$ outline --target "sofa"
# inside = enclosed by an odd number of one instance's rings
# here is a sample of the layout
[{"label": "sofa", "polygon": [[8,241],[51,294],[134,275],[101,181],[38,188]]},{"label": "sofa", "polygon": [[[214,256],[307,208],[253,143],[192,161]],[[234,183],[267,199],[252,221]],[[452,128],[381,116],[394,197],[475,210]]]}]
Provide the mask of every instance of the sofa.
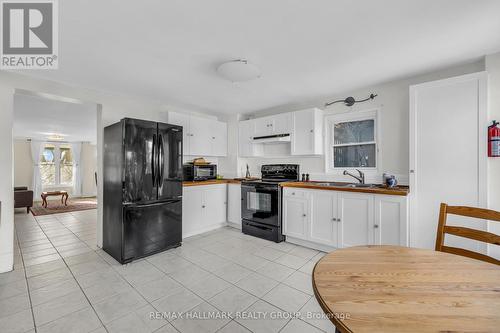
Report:
[{"label": "sofa", "polygon": [[27,187],[14,187],[14,208],[22,208],[26,207],[27,211],[28,215],[30,211],[30,209],[33,205],[33,191],[28,189]]}]

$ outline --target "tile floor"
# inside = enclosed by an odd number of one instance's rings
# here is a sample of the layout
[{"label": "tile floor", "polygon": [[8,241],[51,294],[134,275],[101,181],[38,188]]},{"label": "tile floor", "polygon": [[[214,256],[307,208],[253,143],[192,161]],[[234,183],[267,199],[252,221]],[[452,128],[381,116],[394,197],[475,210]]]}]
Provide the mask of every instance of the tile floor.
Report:
[{"label": "tile floor", "polygon": [[322,316],[322,312],[313,295],[311,284],[311,272],[315,263],[324,253],[287,243],[277,244],[242,234],[239,230],[227,227],[186,239],[182,246],[123,266],[96,246],[96,210],[83,211],[36,217],[16,212],[15,221],[17,238],[15,249],[15,269],[11,272],[0,274],[0,332],[164,332],[302,332],[334,332],[334,326]]}]

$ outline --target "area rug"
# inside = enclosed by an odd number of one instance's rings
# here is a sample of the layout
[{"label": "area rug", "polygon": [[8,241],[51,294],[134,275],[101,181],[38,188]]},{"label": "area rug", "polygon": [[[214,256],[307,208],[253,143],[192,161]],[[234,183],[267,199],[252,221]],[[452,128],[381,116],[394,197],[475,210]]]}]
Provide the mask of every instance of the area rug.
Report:
[{"label": "area rug", "polygon": [[76,198],[72,199],[70,196],[67,203],[67,207],[58,200],[49,200],[47,208],[42,207],[42,202],[35,202],[33,207],[30,209],[33,215],[36,216],[47,215],[68,212],[79,211],[93,209],[97,209],[97,201],[95,197],[91,198]]}]

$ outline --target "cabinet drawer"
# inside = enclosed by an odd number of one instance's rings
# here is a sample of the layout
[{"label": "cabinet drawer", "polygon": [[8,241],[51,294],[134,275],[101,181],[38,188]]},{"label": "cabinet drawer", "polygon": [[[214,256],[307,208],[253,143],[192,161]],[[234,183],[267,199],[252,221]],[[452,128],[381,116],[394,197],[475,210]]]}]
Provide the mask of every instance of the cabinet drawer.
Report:
[{"label": "cabinet drawer", "polygon": [[308,191],[303,190],[294,188],[284,188],[283,192],[283,196],[304,198],[308,196]]}]

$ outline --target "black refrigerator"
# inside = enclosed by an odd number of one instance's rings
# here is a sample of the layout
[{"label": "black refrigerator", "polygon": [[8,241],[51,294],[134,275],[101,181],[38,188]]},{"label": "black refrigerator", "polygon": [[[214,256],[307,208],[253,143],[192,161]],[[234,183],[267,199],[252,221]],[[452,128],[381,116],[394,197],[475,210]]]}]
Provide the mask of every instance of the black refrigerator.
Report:
[{"label": "black refrigerator", "polygon": [[127,118],[104,128],[103,184],[103,249],[122,264],[180,245],[182,238],[182,127],[163,123]]}]

